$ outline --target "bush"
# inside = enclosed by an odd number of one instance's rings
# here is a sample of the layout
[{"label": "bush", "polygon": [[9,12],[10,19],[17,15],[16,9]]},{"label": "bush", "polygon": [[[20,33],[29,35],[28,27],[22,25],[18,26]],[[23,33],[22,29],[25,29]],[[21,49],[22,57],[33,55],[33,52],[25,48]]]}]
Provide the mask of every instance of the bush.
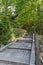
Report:
[{"label": "bush", "polygon": [[1,44],[5,44],[3,45],[7,44],[9,39],[10,39],[11,35],[9,34],[11,34],[9,29],[9,25],[7,21],[5,20],[7,19],[2,19],[0,22],[0,40]]}]

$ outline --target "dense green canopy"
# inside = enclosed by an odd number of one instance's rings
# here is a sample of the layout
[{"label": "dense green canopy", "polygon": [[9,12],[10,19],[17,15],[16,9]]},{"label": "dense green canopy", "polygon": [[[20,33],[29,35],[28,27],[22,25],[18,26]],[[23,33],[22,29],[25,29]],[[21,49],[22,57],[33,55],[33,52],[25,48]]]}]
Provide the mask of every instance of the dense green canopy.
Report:
[{"label": "dense green canopy", "polygon": [[[8,38],[9,40],[12,36],[14,39],[15,34],[18,35],[17,33],[19,32],[14,33],[15,28],[20,28],[21,30],[21,28],[25,29],[29,32],[33,32],[41,34],[43,34],[43,0],[0,0],[0,39],[1,41],[7,40],[8,42]],[[9,8],[10,5],[12,8]],[[14,11],[14,9],[15,9],[15,10]],[[13,14],[12,15],[12,13],[13,13]],[[5,41],[5,42],[6,42],[7,41]]]},{"label": "dense green canopy", "polygon": [[34,31],[35,29],[35,32],[42,33],[39,31],[42,31],[40,26],[42,26],[41,23],[43,23],[43,1],[41,0],[24,0],[26,1],[22,0],[18,0],[20,1],[16,0],[15,5],[16,3],[16,11],[18,15],[18,16],[15,21],[19,23],[21,28],[23,27],[24,28],[28,30],[29,31]]}]

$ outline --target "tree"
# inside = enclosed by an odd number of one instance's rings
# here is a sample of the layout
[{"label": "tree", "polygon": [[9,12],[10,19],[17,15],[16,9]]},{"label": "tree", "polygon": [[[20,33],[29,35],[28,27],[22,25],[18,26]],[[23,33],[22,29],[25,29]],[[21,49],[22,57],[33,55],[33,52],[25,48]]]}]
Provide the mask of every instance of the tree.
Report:
[{"label": "tree", "polygon": [[0,18],[0,42],[3,44],[7,44],[9,39],[13,38],[12,37],[12,34],[14,36],[13,30],[13,26],[12,28],[10,20],[10,14],[8,17],[8,7],[9,5],[8,0],[2,0],[1,5],[2,13],[1,11]]},{"label": "tree", "polygon": [[[16,0],[15,5],[16,3],[16,12],[18,15],[18,16],[15,20],[16,23],[20,23],[18,25],[18,27],[23,28],[24,28],[29,31],[34,31],[38,33],[42,33],[40,32],[41,30],[39,19],[43,24],[42,20],[43,20],[42,16],[43,16],[42,12],[43,10],[42,9],[42,5],[43,7],[42,3],[43,1],[41,0],[42,1],[38,0],[18,0],[20,1]],[[40,12],[41,9],[42,11]]]}]

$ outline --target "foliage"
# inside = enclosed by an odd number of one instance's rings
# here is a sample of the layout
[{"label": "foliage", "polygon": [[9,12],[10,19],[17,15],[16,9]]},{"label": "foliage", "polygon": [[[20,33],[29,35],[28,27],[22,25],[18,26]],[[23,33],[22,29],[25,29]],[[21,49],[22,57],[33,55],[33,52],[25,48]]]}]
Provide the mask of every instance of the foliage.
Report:
[{"label": "foliage", "polygon": [[22,37],[23,35],[26,31],[26,30],[15,28],[14,27],[14,32],[16,39],[18,37]]},{"label": "foliage", "polygon": [[4,1],[6,0],[2,0],[1,3],[0,7],[1,5],[0,10],[1,8],[0,18],[0,43],[6,45],[11,38],[13,38],[12,35],[14,36],[13,33],[13,28],[11,26],[10,21],[10,17],[6,15],[8,15],[8,0]]},{"label": "foliage", "polygon": [[[6,44],[10,38],[11,40],[14,39],[15,37],[22,36],[23,33],[26,31],[18,30],[17,28],[19,28],[19,29],[26,29],[28,32],[34,32],[39,34],[43,34],[43,0],[0,0],[0,41],[2,44]],[[12,15],[12,12],[11,9],[8,9],[9,6],[13,6],[14,7],[15,6],[15,11],[13,11],[13,12],[16,13]],[[17,14],[15,15],[15,14]],[[14,8],[13,9],[14,9]],[[15,28],[16,28],[16,29]],[[21,31],[22,31],[22,32]],[[20,33],[21,33],[21,34]]]},{"label": "foliage", "polygon": [[8,43],[8,39],[9,40],[11,36],[10,37],[11,32],[9,31],[10,29],[9,28],[9,24],[6,18],[4,17],[0,22],[0,40],[1,44],[5,44],[4,45]]},{"label": "foliage", "polygon": [[43,20],[43,3],[42,5],[43,1],[41,0],[24,0],[26,1],[22,0],[18,0],[20,1],[16,0],[15,5],[16,3],[16,12],[18,13],[18,17],[15,19],[16,23],[20,23],[17,25],[21,28],[23,28],[30,32],[36,32],[41,34],[42,33],[43,33],[42,29],[43,27],[42,28]]}]

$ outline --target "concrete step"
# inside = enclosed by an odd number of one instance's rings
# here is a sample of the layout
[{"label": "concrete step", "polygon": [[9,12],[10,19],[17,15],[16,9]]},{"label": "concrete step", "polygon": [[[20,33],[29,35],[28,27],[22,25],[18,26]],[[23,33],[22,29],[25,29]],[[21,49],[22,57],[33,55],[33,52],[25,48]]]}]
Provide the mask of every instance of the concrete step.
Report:
[{"label": "concrete step", "polygon": [[12,49],[22,49],[29,50],[30,49],[31,50],[32,43],[14,43],[13,41],[12,45],[11,45],[7,48]]},{"label": "concrete step", "polygon": [[18,49],[20,50],[16,49],[8,49],[4,50],[4,51],[0,53],[0,61],[2,61],[13,62],[14,64],[17,63],[28,64],[29,65],[30,55],[31,51],[29,50],[22,50]]},{"label": "concrete step", "polygon": [[25,36],[22,38],[32,38],[32,36],[31,36],[27,35],[29,36]]},{"label": "concrete step", "polygon": [[31,36],[30,38],[25,38],[19,37],[21,38],[17,38],[17,40],[32,40]]},{"label": "concrete step", "polygon": [[19,43],[21,42],[24,43],[22,42],[27,43],[31,43],[32,42],[32,38],[18,38],[16,42],[20,42]]},{"label": "concrete step", "polygon": [[[9,45],[5,46],[3,49],[1,49],[2,52],[0,52],[0,65],[29,65],[30,64],[30,58],[31,58],[31,55],[32,53],[31,52],[32,51],[32,38],[30,37],[30,38],[18,38],[16,42],[12,42]],[[29,36],[26,33],[27,37]],[[3,49],[4,49],[4,50]],[[3,50],[3,51],[2,50]]]},{"label": "concrete step", "polygon": [[28,65],[28,64],[16,63],[15,61],[15,63],[7,61],[0,61],[0,65]]}]

